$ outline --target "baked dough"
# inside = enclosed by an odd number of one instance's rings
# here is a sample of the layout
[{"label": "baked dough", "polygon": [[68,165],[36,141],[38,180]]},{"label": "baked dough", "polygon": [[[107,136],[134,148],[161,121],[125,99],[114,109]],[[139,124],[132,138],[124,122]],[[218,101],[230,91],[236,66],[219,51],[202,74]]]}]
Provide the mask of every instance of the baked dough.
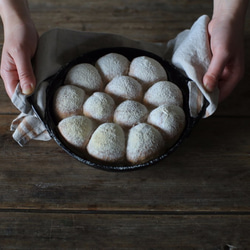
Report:
[{"label": "baked dough", "polygon": [[127,58],[122,55],[114,53],[111,53],[99,58],[94,65],[86,63],[79,64],[71,68],[65,79],[64,85],[57,90],[54,96],[53,104],[54,111],[59,123],[57,128],[63,140],[71,147],[81,154],[97,161],[100,161],[113,164],[140,164],[152,160],[162,154],[166,149],[174,144],[184,130],[186,120],[184,112],[182,108],[183,104],[183,98],[181,90],[175,84],[168,81],[166,72],[162,65],[154,59],[146,56],[142,56],[132,59],[131,65]]},{"label": "baked dough", "polygon": [[132,100],[129,100],[122,102],[116,109],[114,113],[114,122],[122,126],[122,127],[129,128],[139,123],[144,122],[147,120],[148,112],[147,108],[142,104],[138,102]]},{"label": "baked dough", "polygon": [[109,122],[113,120],[113,115],[115,108],[115,103],[113,99],[107,94],[103,92],[94,92],[86,101],[83,106],[83,111],[86,116],[94,119],[98,121],[103,123],[105,122]]},{"label": "baked dough", "polygon": [[127,158],[128,161],[134,164],[142,163],[154,158],[160,155],[162,152],[164,148],[164,142],[163,138],[161,134],[157,129],[150,125],[146,123],[141,123],[131,128],[129,132],[128,137],[126,152]]},{"label": "baked dough", "polygon": [[93,132],[95,127],[94,122],[90,119],[84,116],[72,116],[64,119],[58,124],[58,129],[61,135],[67,143],[75,148],[80,150],[84,150],[88,142],[90,137]]},{"label": "baked dough", "polygon": [[90,155],[97,159],[108,162],[116,162],[123,161],[125,157],[125,135],[123,130],[118,124],[112,123],[103,123],[98,127],[92,135],[92,136],[87,146],[87,150]]},{"label": "baked dough", "polygon": [[157,107],[164,104],[180,106],[181,108],[183,105],[183,96],[181,91],[177,85],[171,82],[167,81],[159,81],[152,86],[148,89],[144,96],[144,103],[150,106]]},{"label": "baked dough", "polygon": [[103,88],[103,83],[100,75],[98,71],[93,65],[86,63],[81,63],[83,64],[78,64],[71,68],[67,74],[65,79],[65,83],[68,84],[74,85],[84,89],[88,95],[96,91],[101,91]]},{"label": "baked dough", "polygon": [[129,76],[130,76],[138,80],[142,85],[144,89],[148,88],[153,84],[159,81],[163,80],[167,80],[167,74],[165,70],[161,64],[159,62],[152,58],[145,56],[141,56],[133,59],[130,65],[129,72]]},{"label": "baked dough", "polygon": [[58,88],[53,98],[53,106],[54,112],[56,117],[59,121],[67,117],[74,115],[81,115],[83,112],[83,104],[85,100],[86,96],[84,90],[72,85],[66,85]]},{"label": "baked dough", "polygon": [[127,75],[129,67],[130,62],[129,61],[126,57],[120,54],[114,53],[109,53],[98,59],[95,65],[98,70],[100,73],[104,82],[107,83],[113,79],[114,77],[123,75]]},{"label": "baked dough", "polygon": [[185,114],[183,110],[183,109],[178,106],[170,106],[166,104],[160,106],[152,111],[150,113],[147,120],[148,123],[153,125],[158,128],[163,132],[164,137],[168,143],[169,147],[170,146],[176,141],[183,131],[185,126]]},{"label": "baked dough", "polygon": [[127,76],[117,76],[112,80],[108,83],[105,89],[105,92],[111,95],[117,103],[119,103],[125,100],[129,100],[142,101],[143,93],[141,84],[138,81],[131,77]]}]

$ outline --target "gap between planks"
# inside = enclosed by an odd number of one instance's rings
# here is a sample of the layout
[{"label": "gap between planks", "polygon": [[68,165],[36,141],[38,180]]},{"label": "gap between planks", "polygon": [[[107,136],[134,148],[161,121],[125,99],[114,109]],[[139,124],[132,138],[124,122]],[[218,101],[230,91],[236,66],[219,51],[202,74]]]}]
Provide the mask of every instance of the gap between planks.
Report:
[{"label": "gap between planks", "polygon": [[46,214],[92,214],[113,215],[111,214],[118,215],[160,215],[179,216],[177,215],[184,216],[189,216],[187,215],[194,216],[222,216],[220,215],[229,216],[235,216],[239,215],[246,216],[250,216],[250,211],[158,211],[136,210],[122,210],[124,211],[118,210],[91,210],[59,209],[61,210],[53,209],[36,209],[16,208],[18,209],[10,208],[11,209],[6,208],[2,208],[1,210],[0,208],[0,214],[3,213],[23,213]]}]

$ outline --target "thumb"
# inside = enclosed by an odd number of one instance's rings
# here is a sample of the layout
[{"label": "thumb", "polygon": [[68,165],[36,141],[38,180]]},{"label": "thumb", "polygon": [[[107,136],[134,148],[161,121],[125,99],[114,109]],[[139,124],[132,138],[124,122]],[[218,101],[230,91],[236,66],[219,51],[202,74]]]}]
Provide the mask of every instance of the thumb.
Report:
[{"label": "thumb", "polygon": [[203,78],[203,83],[205,88],[208,92],[212,92],[216,87],[217,86],[221,76],[225,67],[227,62],[227,58],[225,57],[219,57],[214,55],[212,58],[211,62],[207,71]]},{"label": "thumb", "polygon": [[15,61],[21,89],[23,94],[28,95],[32,94],[35,88],[36,82],[30,58],[25,55],[25,53],[21,52],[20,56],[16,57]]}]

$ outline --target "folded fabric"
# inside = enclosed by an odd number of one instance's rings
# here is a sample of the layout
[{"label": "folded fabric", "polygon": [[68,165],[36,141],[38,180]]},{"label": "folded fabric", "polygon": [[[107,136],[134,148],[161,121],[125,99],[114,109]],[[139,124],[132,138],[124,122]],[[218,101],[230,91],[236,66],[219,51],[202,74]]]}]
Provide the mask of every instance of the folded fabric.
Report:
[{"label": "folded fabric", "polygon": [[[190,111],[192,116],[196,117],[202,107],[205,97],[209,104],[207,108],[205,117],[213,114],[217,108],[218,102],[218,88],[212,93],[207,93],[202,84],[202,78],[207,69],[211,59],[207,29],[209,21],[209,17],[205,15],[199,18],[193,25],[190,30],[186,30],[180,33],[177,37],[166,44],[150,43],[132,40],[123,36],[103,33],[83,32],[61,29],[54,29],[47,32],[42,35],[39,40],[38,49],[34,59],[34,68],[37,84],[33,99],[37,100],[36,101],[39,116],[43,118],[46,104],[46,89],[48,85],[47,79],[58,71],[65,64],[81,54],[101,48],[116,47],[130,47],[149,51],[171,62],[192,80],[188,84],[190,95]],[[22,146],[31,140],[42,140],[46,141],[51,139],[42,120],[40,120],[36,113],[32,108],[26,96],[21,93],[20,86],[18,85],[12,99],[13,104],[19,109],[21,113],[12,123],[11,130],[14,131],[13,138]]]},{"label": "folded fabric", "polygon": [[[171,58],[172,63],[193,81],[188,84],[191,89],[190,94],[190,98],[191,112],[194,116],[199,110],[199,106],[203,104],[200,103],[200,94],[202,94],[206,98],[209,103],[207,108],[205,117],[212,115],[215,111],[218,105],[219,91],[217,87],[212,93],[205,90],[203,86],[203,77],[207,70],[209,66],[212,57],[210,48],[208,32],[207,31],[208,24],[210,20],[208,16],[204,15],[199,18],[193,25],[190,30],[186,30],[178,34],[176,38],[168,42],[167,47],[167,52],[168,58]],[[199,103],[196,107],[196,102],[196,99]]]}]

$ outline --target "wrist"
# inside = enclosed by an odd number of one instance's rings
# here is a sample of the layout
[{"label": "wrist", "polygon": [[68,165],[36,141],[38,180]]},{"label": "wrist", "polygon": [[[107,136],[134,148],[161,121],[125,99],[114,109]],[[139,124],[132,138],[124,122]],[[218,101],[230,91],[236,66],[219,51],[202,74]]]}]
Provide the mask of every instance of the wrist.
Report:
[{"label": "wrist", "polygon": [[238,27],[239,29],[244,28],[245,18],[248,4],[249,0],[214,0],[213,19],[218,21],[219,22],[225,22],[229,24],[233,27]]}]

